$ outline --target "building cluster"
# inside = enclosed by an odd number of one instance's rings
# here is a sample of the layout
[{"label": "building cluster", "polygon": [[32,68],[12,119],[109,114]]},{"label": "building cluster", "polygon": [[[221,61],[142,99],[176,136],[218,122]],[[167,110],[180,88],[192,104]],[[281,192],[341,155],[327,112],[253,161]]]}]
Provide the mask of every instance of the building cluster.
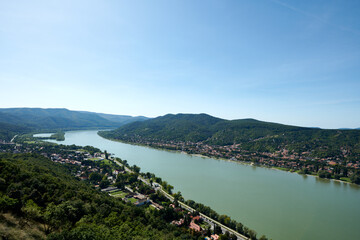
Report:
[{"label": "building cluster", "polygon": [[[82,180],[88,180],[91,173],[101,173],[102,169],[99,165],[95,164],[88,164],[92,161],[97,161],[104,160],[105,156],[101,153],[95,153],[92,155],[85,151],[75,151],[72,153],[61,153],[63,154],[55,153],[49,155],[51,156],[47,156],[47,153],[41,154],[49,158],[54,162],[62,164],[68,164],[75,165],[79,166],[79,170],[76,172],[75,176],[80,178]],[[111,184],[115,183],[116,178],[120,171],[115,169],[111,169],[113,170],[109,173],[105,173],[106,178]],[[99,184],[94,186],[99,187]]]},{"label": "building cluster", "polygon": [[165,141],[167,142],[158,141],[144,140],[140,138],[134,138],[133,140],[138,143],[158,148],[165,148],[165,149],[182,151],[191,154],[197,154],[210,157],[229,159],[235,161],[251,162],[251,163],[262,166],[279,168],[293,171],[297,171],[307,169],[311,172],[316,173],[321,170],[324,170],[329,172],[333,172],[334,166],[338,165],[349,170],[345,172],[351,173],[350,174],[356,170],[360,169],[360,163],[359,158],[350,161],[345,159],[349,156],[349,151],[345,148],[340,148],[340,156],[330,157],[313,157],[310,151],[297,152],[288,150],[285,147],[275,152],[263,152],[259,151],[255,152],[251,152],[241,148],[241,144],[237,144],[222,146],[212,145],[201,142],[187,142]]}]

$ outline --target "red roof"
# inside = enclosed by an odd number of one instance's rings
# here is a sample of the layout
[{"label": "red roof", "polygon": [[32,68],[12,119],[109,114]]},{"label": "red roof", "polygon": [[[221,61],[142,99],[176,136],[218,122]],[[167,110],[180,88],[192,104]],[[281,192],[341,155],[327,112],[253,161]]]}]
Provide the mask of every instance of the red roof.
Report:
[{"label": "red roof", "polygon": [[218,238],[220,237],[216,234],[212,235],[211,234],[211,239],[216,240],[220,239]]},{"label": "red roof", "polygon": [[201,231],[201,227],[193,222],[190,223],[190,228],[195,230],[196,231]]}]

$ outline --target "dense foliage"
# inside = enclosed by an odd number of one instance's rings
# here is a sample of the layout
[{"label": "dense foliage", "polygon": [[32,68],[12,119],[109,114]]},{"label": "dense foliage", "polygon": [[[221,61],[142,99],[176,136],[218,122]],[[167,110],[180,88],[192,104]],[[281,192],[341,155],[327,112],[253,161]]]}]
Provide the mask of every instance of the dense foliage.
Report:
[{"label": "dense foliage", "polygon": [[185,142],[202,142],[207,144],[220,146],[236,144],[240,144],[240,149],[255,152],[272,152],[277,151],[283,148],[300,153],[307,151],[312,151],[313,156],[324,157],[333,156],[337,156],[340,152],[342,148],[349,152],[348,157],[357,156],[360,154],[360,130],[330,130],[315,128],[306,128],[259,121],[253,119],[233,120],[226,120],[217,118],[204,114],[179,114],[175,115],[169,114],[164,116],[140,122],[136,122],[125,125],[115,130],[100,133],[103,137],[135,142],[140,141]]},{"label": "dense foliage", "polygon": [[[165,222],[161,216],[149,208],[136,207],[130,204],[126,204],[120,200],[111,197],[94,189],[88,185],[74,178],[67,167],[52,162],[48,159],[36,154],[7,154],[0,154],[0,213],[3,219],[4,212],[8,212],[22,219],[28,225],[41,224],[48,239],[192,239],[190,235]],[[0,232],[2,238],[12,238],[5,232]]]},{"label": "dense foliage", "polygon": [[[16,135],[20,133],[25,133],[30,131],[31,129],[27,127],[19,125],[15,125],[13,124],[0,122],[0,141],[2,140],[9,141]],[[1,113],[0,115],[1,117]]]}]

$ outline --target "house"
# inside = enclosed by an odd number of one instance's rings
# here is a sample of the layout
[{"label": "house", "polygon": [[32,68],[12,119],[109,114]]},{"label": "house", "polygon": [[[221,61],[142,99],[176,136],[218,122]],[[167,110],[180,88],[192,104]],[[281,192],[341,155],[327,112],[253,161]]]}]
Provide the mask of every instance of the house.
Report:
[{"label": "house", "polygon": [[181,219],[177,221],[175,220],[174,220],[170,223],[177,226],[182,226],[180,225],[184,224],[184,220],[182,217]]},{"label": "house", "polygon": [[189,228],[191,229],[195,229],[193,230],[200,232],[201,231],[201,227],[192,221],[190,224]]},{"label": "house", "polygon": [[218,240],[219,239],[219,235],[215,234],[213,235],[211,235],[211,239],[214,240]]}]

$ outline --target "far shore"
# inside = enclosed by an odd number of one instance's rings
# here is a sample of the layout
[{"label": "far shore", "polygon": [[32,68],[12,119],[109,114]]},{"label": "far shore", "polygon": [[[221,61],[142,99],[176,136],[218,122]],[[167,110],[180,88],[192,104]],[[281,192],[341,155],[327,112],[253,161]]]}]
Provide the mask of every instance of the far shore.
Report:
[{"label": "far shore", "polygon": [[147,147],[160,150],[173,152],[190,155],[190,156],[194,156],[204,158],[211,158],[217,160],[233,162],[239,164],[250,165],[255,167],[259,167],[271,169],[281,171],[293,173],[297,173],[298,175],[305,176],[310,176],[315,177],[320,179],[336,181],[336,182],[345,183],[359,187],[359,185],[346,181],[341,180],[339,179],[335,179],[321,178],[317,175],[311,174],[302,174],[296,171],[291,171],[289,168],[288,170],[276,168],[277,167],[272,167],[264,165],[258,165],[251,162],[236,160],[228,159],[224,158],[212,157],[204,155],[198,153],[194,154],[192,153],[188,153],[184,151],[178,150],[173,150],[159,147],[155,147],[144,144],[127,142],[122,140],[109,138],[106,138],[98,134],[101,137],[108,140],[128,144],[139,146]]}]

